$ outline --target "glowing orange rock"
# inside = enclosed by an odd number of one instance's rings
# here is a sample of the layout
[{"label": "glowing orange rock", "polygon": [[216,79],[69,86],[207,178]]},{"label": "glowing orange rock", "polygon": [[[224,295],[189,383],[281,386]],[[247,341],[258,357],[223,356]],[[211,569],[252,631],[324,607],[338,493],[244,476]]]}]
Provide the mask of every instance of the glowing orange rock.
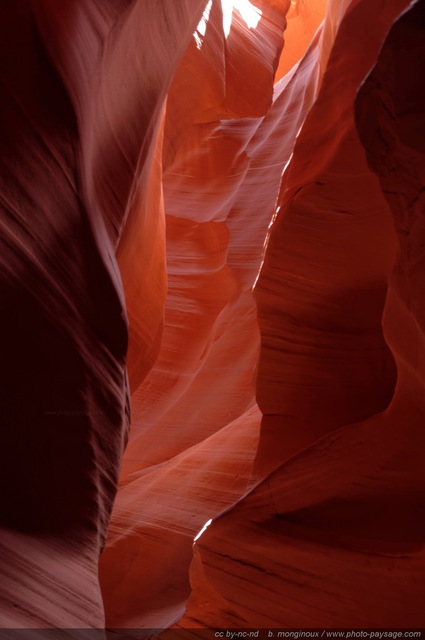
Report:
[{"label": "glowing orange rock", "polygon": [[[213,3],[201,48],[195,39],[185,54],[168,97],[164,141],[164,196],[166,220],[168,291],[161,351],[154,368],[133,395],[133,422],[121,476],[122,487],[117,498],[108,541],[101,562],[101,579],[109,627],[160,627],[172,624],[182,615],[189,592],[188,576],[193,539],[206,520],[235,503],[247,489],[245,465],[252,466],[255,455],[260,415],[255,404],[255,376],[259,351],[259,333],[252,289],[261,263],[264,240],[278,193],[282,170],[290,155],[294,132],[288,134],[289,145],[279,149],[270,144],[277,118],[267,114],[272,102],[274,67],[281,49],[285,7],[263,4],[263,28],[252,34],[238,16],[224,45],[221,4]],[[240,81],[247,68],[237,39],[242,35],[244,44],[257,57],[258,90],[238,102],[229,87]],[[234,79],[225,78],[224,93],[207,55],[215,55],[208,38],[221,43],[226,60],[221,63],[240,70]],[[182,89],[194,80],[201,67],[212,75],[197,76],[200,92],[194,88],[192,103]],[[206,474],[204,461],[208,451],[212,462]],[[163,555],[168,559],[163,567],[158,565],[157,558]],[[170,498],[161,504],[158,497],[164,494]],[[227,460],[227,473],[223,472],[223,458]],[[231,457],[226,459],[224,451],[228,446]],[[254,445],[247,450],[247,436]],[[296,119],[305,106],[290,117]],[[188,477],[181,485],[176,479]],[[199,93],[207,98],[203,105]],[[224,113],[233,117],[223,121]],[[272,29],[266,20],[273,18]]]},{"label": "glowing orange rock", "polygon": [[[408,4],[401,2],[388,3],[373,34],[364,30],[372,4],[358,1],[329,32],[336,33],[320,93],[298,138],[279,200],[280,211],[272,230],[257,290],[262,345],[257,398],[264,415],[254,475],[260,478],[257,486],[237,505],[212,523],[195,545],[191,575],[192,593],[186,615],[178,626],[251,627],[385,627],[423,624],[421,575],[424,567],[423,536],[420,524],[424,515],[423,430],[419,425],[423,411],[423,382],[421,371],[422,333],[412,328],[422,325],[419,281],[421,246],[411,239],[410,230],[420,231],[421,222],[413,207],[420,208],[423,186],[423,137],[412,137],[408,97],[418,81],[414,73],[403,75],[424,52],[419,24],[423,24],[423,4],[398,22],[387,40],[374,72],[358,94],[357,126],[372,166],[379,175],[383,189],[367,165],[354,122],[354,102],[358,88],[376,60],[389,28]],[[397,367],[397,385],[392,357],[380,330],[387,282],[389,286],[383,327]],[[395,211],[401,249],[396,262],[396,237],[385,195]],[[408,52],[398,58],[401,45],[409,42]],[[417,114],[416,99],[410,108]]]},{"label": "glowing orange rock", "polygon": [[[307,3],[285,0],[92,0],[5,3],[0,38],[2,210],[5,220],[1,244],[4,348],[1,385],[5,390],[1,475],[6,488],[0,512],[1,590],[0,627],[95,627],[108,628],[172,629],[176,638],[192,627],[423,627],[424,405],[424,134],[424,3],[401,0],[317,0]],[[109,524],[120,469],[120,485]],[[128,383],[132,389],[130,429]]]}]

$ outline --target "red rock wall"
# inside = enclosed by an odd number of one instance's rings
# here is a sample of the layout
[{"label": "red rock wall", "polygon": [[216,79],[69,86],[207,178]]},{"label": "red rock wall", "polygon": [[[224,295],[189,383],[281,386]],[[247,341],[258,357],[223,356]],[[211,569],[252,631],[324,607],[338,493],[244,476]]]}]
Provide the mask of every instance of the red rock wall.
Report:
[{"label": "red rock wall", "polygon": [[[155,187],[155,145],[163,104],[174,70],[203,11],[203,0],[176,2],[39,1],[4,2],[1,11],[1,99],[2,319],[2,409],[1,461],[2,496],[1,515],[2,595],[0,627],[104,627],[104,617],[97,573],[98,556],[105,538],[127,432],[129,407],[125,363],[127,336],[122,278],[131,325],[130,350],[139,345],[138,358],[133,357],[131,374],[140,376],[148,370],[159,341],[165,291],[163,218],[155,205],[159,197]],[[140,312],[141,296],[146,309],[141,327],[131,320]],[[117,243],[121,277],[114,256]]]},{"label": "red rock wall", "polygon": [[[423,379],[422,228],[423,188],[423,3],[404,0],[240,1],[229,25],[227,7],[218,0],[105,1],[6,2],[2,27],[2,243],[5,355],[2,369],[6,423],[2,436],[4,496],[0,539],[3,561],[1,627],[96,627],[161,629],[174,625],[177,637],[192,627],[417,627],[423,626]],[[101,601],[97,572],[120,472],[119,487],[100,564]],[[194,545],[193,538],[209,520],[210,525]]]},{"label": "red rock wall", "polygon": [[[164,144],[164,198],[166,221],[168,290],[161,350],[154,368],[133,395],[133,418],[130,440],[123,462],[120,490],[101,567],[101,580],[110,627],[126,626],[160,628],[176,621],[182,615],[190,591],[189,578],[193,539],[209,518],[235,503],[248,487],[261,417],[255,402],[255,377],[259,351],[259,334],[252,288],[261,264],[264,240],[277,198],[282,169],[289,156],[294,135],[293,129],[287,134],[288,144],[277,148],[272,144],[273,130],[279,125],[277,110],[267,115],[272,103],[273,73],[281,49],[286,5],[279,11],[272,5],[262,7],[274,28],[267,23],[250,39],[240,18],[224,41],[220,3],[214,3],[211,10],[204,46],[199,50],[194,39],[183,59],[168,96]],[[242,80],[251,66],[250,58],[244,59],[237,45],[242,34],[258,59],[258,51],[268,47],[259,62],[254,94],[250,89],[241,103],[237,104],[228,87],[241,79],[225,77],[227,68],[236,67]],[[295,122],[306,107],[300,107],[291,117]],[[260,185],[257,199],[251,198],[256,185]],[[193,101],[183,91],[189,84]],[[210,36],[216,46],[208,48]],[[159,567],[157,557],[165,558]],[[271,34],[276,45],[270,46]],[[199,93],[209,99],[200,100]]]},{"label": "red rock wall", "polygon": [[195,544],[191,575],[192,594],[180,628],[204,626],[233,627],[420,627],[423,623],[423,535],[424,499],[421,352],[421,305],[419,292],[420,246],[420,211],[423,187],[421,130],[422,90],[416,91],[418,60],[423,58],[423,4],[417,6],[391,28],[407,3],[385,3],[378,28],[371,15],[376,10],[370,2],[357,2],[335,23],[331,5],[322,33],[335,35],[319,94],[298,137],[291,163],[285,174],[278,203],[279,212],[271,231],[264,263],[256,289],[262,343],[257,383],[257,400],[263,416],[253,475],[259,482],[235,507],[216,519]]}]

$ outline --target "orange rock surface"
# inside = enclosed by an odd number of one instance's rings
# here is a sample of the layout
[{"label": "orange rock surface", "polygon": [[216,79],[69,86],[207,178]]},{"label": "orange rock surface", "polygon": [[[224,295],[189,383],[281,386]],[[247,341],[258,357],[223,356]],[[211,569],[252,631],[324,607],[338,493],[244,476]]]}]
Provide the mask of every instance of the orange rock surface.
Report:
[{"label": "orange rock surface", "polygon": [[0,63],[2,239],[4,428],[2,434],[1,585],[0,628],[114,629],[138,637],[166,632],[183,638],[204,628],[424,627],[424,388],[423,341],[425,96],[421,73],[424,64],[424,2],[363,0],[113,0],[25,0],[4,3]]}]

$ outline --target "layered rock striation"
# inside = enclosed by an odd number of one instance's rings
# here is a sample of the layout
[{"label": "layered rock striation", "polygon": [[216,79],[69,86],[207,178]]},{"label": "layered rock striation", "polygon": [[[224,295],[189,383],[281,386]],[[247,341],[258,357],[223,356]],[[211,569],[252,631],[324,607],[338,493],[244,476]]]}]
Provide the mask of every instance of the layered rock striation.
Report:
[{"label": "layered rock striation", "polygon": [[1,164],[4,422],[1,472],[4,489],[1,516],[2,594],[0,628],[92,628],[133,629],[136,636],[171,627],[176,638],[198,628],[303,627],[423,627],[424,412],[423,313],[424,96],[421,75],[424,59],[424,3],[405,0],[337,0],[302,2],[283,0],[212,0],[28,1],[5,3],[1,27]]}]

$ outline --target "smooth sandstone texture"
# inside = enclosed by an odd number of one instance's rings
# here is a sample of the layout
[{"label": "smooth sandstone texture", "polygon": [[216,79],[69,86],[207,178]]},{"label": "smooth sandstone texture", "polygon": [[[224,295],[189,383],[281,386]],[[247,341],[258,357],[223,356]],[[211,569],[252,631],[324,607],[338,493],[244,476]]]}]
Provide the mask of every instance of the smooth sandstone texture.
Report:
[{"label": "smooth sandstone texture", "polygon": [[[286,513],[269,513],[280,501],[268,487],[282,463],[326,433],[380,412],[391,402],[396,376],[395,362],[382,334],[381,320],[389,276],[398,250],[390,213],[377,178],[370,170],[353,122],[356,91],[377,55],[390,26],[403,9],[402,3],[388,8],[379,30],[369,18],[367,5],[329,4],[325,21],[300,64],[275,87],[274,98],[260,124],[248,119],[210,124],[212,105],[222,109],[219,77],[192,88],[196,70],[209,68],[194,47],[188,50],[170,91],[165,129],[164,172],[169,280],[163,347],[156,365],[134,396],[133,426],[123,464],[122,487],[116,502],[107,546],[100,565],[103,590],[110,626],[165,627],[182,612],[189,590],[187,575],[192,537],[205,521],[214,520],[194,547],[189,604],[177,627],[278,625],[289,626],[371,624],[376,610],[382,624],[395,624],[402,619],[403,603],[387,611],[385,593],[372,597],[383,586],[390,562],[360,563],[347,553],[336,554],[334,564],[342,571],[328,598],[312,597],[324,578],[328,580],[327,553],[319,544],[329,540],[359,552],[384,553],[400,533],[386,514],[381,524],[374,511],[381,502],[387,508],[387,496],[334,498],[341,484],[349,487],[356,473],[350,466],[349,443],[331,454],[339,461],[322,487],[321,468],[330,462],[315,452],[304,466],[308,482],[300,484],[300,497],[313,504],[312,526],[324,521],[324,533],[319,531],[310,552],[298,554],[296,541],[288,541],[288,553],[294,556],[293,574],[316,571],[315,583],[299,579],[299,594],[291,580],[285,586],[281,531]],[[237,293],[228,289],[232,277],[254,285],[259,254],[255,262],[250,231],[257,233],[257,249],[275,207],[265,207],[292,152],[295,138],[308,114],[285,178],[278,207],[282,210],[294,192],[297,196],[296,208],[279,215],[272,230],[256,295],[262,346],[255,394],[264,415],[259,434],[257,408],[249,421],[232,389],[250,390],[239,363],[256,347],[255,328],[241,337]],[[201,54],[216,56],[219,45],[213,4]],[[180,86],[191,86],[197,104],[184,104],[194,122],[190,139],[181,108]],[[394,601],[398,593],[405,598],[416,585],[397,591],[397,575],[387,589]],[[400,498],[395,504],[412,524],[415,511]],[[251,518],[262,517],[268,513],[265,531],[253,526],[244,534]],[[235,143],[250,128],[252,132],[242,158]],[[257,446],[249,453],[241,438],[243,424]],[[294,511],[305,513],[295,497],[297,481],[290,481]],[[356,509],[370,521],[355,533]],[[347,582],[354,562],[359,564],[353,587]],[[296,527],[289,537],[305,539],[305,531]],[[230,500],[248,505],[242,516]],[[380,463],[374,448],[367,464]],[[418,598],[410,606],[419,620]],[[241,461],[252,474],[240,476]],[[291,613],[291,598],[302,603]],[[239,480],[228,492],[230,475]],[[389,544],[379,528],[389,528]],[[368,32],[363,29],[365,19],[372,24]],[[362,540],[369,530],[372,542]],[[221,510],[227,514],[214,522]],[[365,456],[365,444],[357,453]]]},{"label": "smooth sandstone texture", "polygon": [[[420,241],[413,239],[421,224],[418,213],[423,192],[422,93],[416,94],[418,60],[423,58],[423,3],[416,6],[389,30],[408,3],[387,3],[380,14],[380,31],[374,23],[373,33],[364,27],[371,24],[371,3],[357,2],[341,17],[337,30],[325,24],[324,33],[337,32],[318,97],[301,131],[279,197],[280,210],[271,231],[263,268],[256,288],[262,344],[257,386],[257,401],[264,414],[254,472],[261,480],[236,506],[214,521],[195,545],[191,574],[192,594],[180,629],[202,625],[222,627],[419,627],[424,623],[423,602],[424,541],[423,406],[421,295],[415,288],[421,257]],[[375,64],[374,70],[362,87],[363,78]]]},{"label": "smooth sandstone texture", "polygon": [[[274,70],[283,43],[284,11],[264,2],[263,6],[264,27],[251,36],[238,18],[225,41],[223,33],[221,3],[212,4],[203,47],[194,40],[185,54],[168,96],[164,141],[164,198],[166,219],[168,292],[161,352],[151,372],[133,395],[133,419],[130,440],[123,462],[120,493],[115,506],[108,541],[101,561],[100,574],[109,626],[160,628],[173,623],[182,615],[190,591],[189,576],[193,539],[207,520],[236,502],[245,493],[249,476],[243,469],[252,465],[257,445],[246,447],[246,437],[255,443],[261,418],[255,403],[255,376],[259,350],[259,335],[252,289],[261,263],[264,240],[278,193],[282,170],[289,157],[294,134],[290,132],[287,146],[275,149],[270,140],[277,118],[252,117],[268,111],[272,102]],[[225,68],[234,66],[246,73],[237,44],[240,33],[255,52],[264,51],[257,67],[259,90],[251,96],[252,103],[242,102],[230,119],[221,119],[232,98],[227,88],[238,79],[225,79]],[[213,63],[222,60],[224,87],[215,84],[221,66],[213,66],[209,77],[198,72],[214,53]],[[202,91],[209,96],[208,117],[197,95]],[[249,199],[255,184],[261,184],[261,199]],[[193,103],[181,89],[193,82]],[[157,570],[157,557],[164,557],[163,569]],[[271,20],[276,46],[270,47]],[[185,120],[182,111],[191,113],[191,121]],[[163,507],[158,511],[158,501],[163,493]],[[215,47],[207,47],[210,33]],[[300,118],[298,109],[290,119]],[[210,464],[204,462],[209,450]]]},{"label": "smooth sandstone texture", "polygon": [[[159,208],[147,207],[146,201],[158,200],[154,177],[146,190],[147,175],[155,174],[155,150],[163,104],[172,75],[204,8],[202,0],[160,2],[49,1],[3,2],[1,25],[1,102],[2,314],[2,361],[1,510],[1,627],[104,627],[104,615],[97,574],[98,557],[104,542],[129,423],[129,410],[126,366],[127,333],[122,276],[130,321],[143,297],[143,306],[152,310],[143,321],[144,333],[132,322],[129,345],[139,344],[136,374],[147,370],[160,331],[165,291],[163,222]],[[136,274],[145,268],[139,255],[149,262],[150,278],[139,279]],[[119,275],[115,254],[126,250]],[[137,225],[147,227],[148,235],[129,233]],[[159,247],[151,242],[156,229],[161,229]]]},{"label": "smooth sandstone texture", "polygon": [[137,637],[167,628],[174,638],[189,636],[199,628],[324,627],[424,627],[424,369],[423,240],[424,168],[424,3],[405,0],[234,0],[46,0],[6,1],[1,22],[1,150],[3,378],[5,421],[1,442],[3,495],[0,537],[0,628],[112,628]]}]

